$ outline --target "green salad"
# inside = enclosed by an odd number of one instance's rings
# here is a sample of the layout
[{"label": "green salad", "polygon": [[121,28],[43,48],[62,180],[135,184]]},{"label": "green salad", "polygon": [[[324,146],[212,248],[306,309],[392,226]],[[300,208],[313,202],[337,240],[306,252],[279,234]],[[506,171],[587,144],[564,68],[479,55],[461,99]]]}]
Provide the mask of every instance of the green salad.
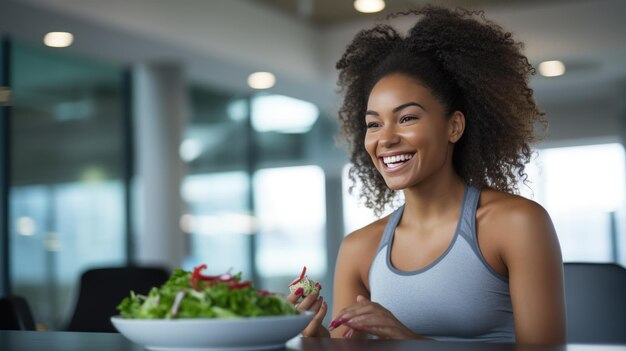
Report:
[{"label": "green salad", "polygon": [[286,301],[282,296],[265,291],[255,289],[250,281],[241,281],[241,273],[234,275],[228,273],[216,276],[209,276],[201,274],[202,270],[206,269],[206,264],[197,267],[191,272],[180,269],[175,270],[167,282],[159,288],[153,287],[147,296],[136,294],[131,291],[130,296],[124,298],[117,308],[125,318],[140,319],[206,318],[223,318],[291,315],[297,314],[295,307]]}]

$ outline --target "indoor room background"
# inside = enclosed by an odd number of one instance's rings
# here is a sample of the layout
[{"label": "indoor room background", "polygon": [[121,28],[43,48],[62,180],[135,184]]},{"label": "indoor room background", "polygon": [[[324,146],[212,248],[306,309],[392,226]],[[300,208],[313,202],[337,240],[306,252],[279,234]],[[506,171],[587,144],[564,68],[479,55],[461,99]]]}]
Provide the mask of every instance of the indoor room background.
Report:
[{"label": "indoor room background", "polygon": [[[422,5],[425,1],[391,0],[383,14],[356,14],[351,1],[313,0],[290,1],[268,0],[130,0],[0,0],[0,102],[2,106],[0,184],[6,200],[1,205],[0,294],[17,294],[28,299],[40,329],[63,329],[74,306],[80,274],[88,268],[133,264],[190,269],[205,262],[210,273],[239,272],[263,289],[286,292],[288,283],[306,266],[309,275],[323,284],[326,300],[331,300],[334,260],[343,237],[376,218],[349,191],[348,158],[337,135],[336,115],[340,101],[334,66],[354,33],[395,11]],[[558,77],[539,71],[530,82],[549,123],[547,138],[535,145],[536,155],[528,167],[529,182],[520,185],[521,194],[541,203],[552,216],[566,262],[615,262],[626,266],[626,156],[623,145],[626,138],[626,24],[623,20],[626,2],[620,0],[476,1],[433,1],[431,3],[480,9],[526,44],[525,51],[534,67],[545,61],[561,60],[566,70]],[[67,48],[50,48],[43,43],[44,34],[56,31],[71,32],[75,41]],[[267,89],[252,89],[247,80],[253,72],[272,72],[276,83]],[[398,17],[393,23],[404,29],[412,21]]]}]

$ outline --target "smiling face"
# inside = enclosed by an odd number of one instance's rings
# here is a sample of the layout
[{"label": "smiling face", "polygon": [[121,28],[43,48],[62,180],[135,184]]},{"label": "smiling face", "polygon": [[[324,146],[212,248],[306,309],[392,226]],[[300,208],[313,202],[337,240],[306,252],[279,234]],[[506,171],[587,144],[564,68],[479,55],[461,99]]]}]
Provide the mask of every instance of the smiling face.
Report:
[{"label": "smiling face", "polygon": [[460,139],[464,126],[464,118],[461,112],[455,112],[450,116],[446,115],[445,108],[431,92],[417,80],[406,75],[395,73],[384,77],[375,84],[369,96],[365,121],[367,128],[364,142],[365,147],[375,166],[391,189],[396,190],[409,188],[430,179],[446,179],[442,176],[453,176],[452,156],[453,144]]}]

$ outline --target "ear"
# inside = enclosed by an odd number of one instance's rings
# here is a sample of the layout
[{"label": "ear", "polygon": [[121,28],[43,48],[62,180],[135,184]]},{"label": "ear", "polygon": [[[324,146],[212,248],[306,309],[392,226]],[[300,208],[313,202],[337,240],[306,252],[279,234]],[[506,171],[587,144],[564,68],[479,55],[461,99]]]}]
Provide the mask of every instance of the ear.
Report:
[{"label": "ear", "polygon": [[450,143],[456,143],[460,139],[464,132],[465,126],[465,117],[463,113],[459,111],[455,111],[448,120],[448,139]]}]

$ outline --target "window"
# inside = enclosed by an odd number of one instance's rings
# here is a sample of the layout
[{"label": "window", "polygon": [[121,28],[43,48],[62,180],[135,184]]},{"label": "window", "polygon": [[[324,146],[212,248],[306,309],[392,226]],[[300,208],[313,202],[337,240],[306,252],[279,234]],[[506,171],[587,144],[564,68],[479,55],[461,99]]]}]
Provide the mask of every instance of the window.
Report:
[{"label": "window", "polygon": [[[184,182],[183,195],[188,212],[180,221],[184,231],[188,233],[190,253],[185,263],[186,270],[205,262],[210,272],[216,274],[231,269],[236,272],[241,271],[245,279],[254,278],[259,287],[273,291],[285,291],[287,285],[305,264],[312,277],[319,279],[327,275],[325,174],[320,167],[305,165],[317,163],[318,154],[326,159],[337,154],[319,150],[321,145],[333,144],[332,133],[326,133],[327,121],[319,117],[319,110],[312,103],[285,96],[261,94],[247,97],[237,97],[209,87],[194,86],[191,90],[191,119],[185,133],[185,141],[181,147],[181,156],[187,162],[189,173]],[[251,130],[246,130],[249,117]],[[324,135],[326,139],[320,141],[319,135]]]},{"label": "window", "polygon": [[12,177],[10,205],[10,240],[12,293],[26,297],[31,306],[36,321],[51,329],[63,328],[73,310],[80,273],[93,266],[124,265],[125,259],[123,189],[120,177],[122,122],[122,72],[118,67],[73,57],[62,56],[50,49],[37,48],[14,42],[11,55],[12,63],[11,76],[13,85],[12,164]]},{"label": "window", "polygon": [[250,182],[247,170],[247,141],[245,137],[245,123],[248,111],[248,101],[244,98],[239,98],[219,90],[204,86],[191,86],[190,91],[190,118],[185,130],[185,137],[180,149],[181,156],[187,163],[188,174],[182,184],[182,196],[187,212],[181,219],[181,226],[188,242],[187,256],[183,264],[184,269],[189,270],[201,264],[207,264],[207,274],[220,274],[232,269],[234,273],[242,272],[245,279],[252,278],[252,261],[250,257],[251,235],[251,221],[249,201]]},{"label": "window", "polygon": [[[537,157],[525,168],[529,177],[527,184],[520,184],[521,195],[539,202],[549,213],[555,226],[561,247],[564,261],[603,262],[613,262],[626,263],[626,237],[622,223],[626,215],[624,194],[626,181],[626,167],[624,147],[619,143],[545,149],[537,151]],[[368,224],[377,219],[370,210],[364,207],[356,196],[349,194],[348,164],[343,170],[344,213],[345,233],[347,234]]]},{"label": "window", "polygon": [[624,242],[624,235],[620,225],[624,212],[625,156],[622,144],[608,144],[555,148],[540,150],[536,159],[529,168],[530,187],[521,186],[524,195],[533,199],[543,205],[552,217],[560,242],[564,261],[617,262],[625,262],[624,249],[620,250],[619,245]]},{"label": "window", "polygon": [[[360,186],[357,183],[352,194],[349,191],[352,182],[349,178],[349,174],[350,164],[346,164],[343,169],[342,174],[343,202],[344,222],[344,235],[347,235],[354,231],[363,227],[391,213],[396,208],[388,208],[380,217],[376,217],[371,209],[366,208],[359,197]],[[399,194],[399,199],[403,195]]]},{"label": "window", "polygon": [[[255,206],[258,223],[257,252],[257,268],[269,290],[284,291],[289,281],[299,274],[302,266],[306,266],[312,278],[318,280],[326,274],[327,266],[325,232],[326,217],[324,172],[318,166],[301,166],[297,167],[274,168],[260,170],[253,175]],[[283,278],[280,284],[273,285],[272,278]]]},{"label": "window", "polygon": [[208,274],[220,274],[232,269],[234,273],[242,272],[245,277],[249,278],[251,263],[247,254],[253,222],[248,210],[248,193],[249,189],[247,173],[240,171],[188,176],[183,183],[183,198],[187,205],[188,213],[181,218],[181,225],[184,232],[190,235],[190,251],[185,263],[185,269],[190,270],[194,267],[201,264],[207,264]]}]

